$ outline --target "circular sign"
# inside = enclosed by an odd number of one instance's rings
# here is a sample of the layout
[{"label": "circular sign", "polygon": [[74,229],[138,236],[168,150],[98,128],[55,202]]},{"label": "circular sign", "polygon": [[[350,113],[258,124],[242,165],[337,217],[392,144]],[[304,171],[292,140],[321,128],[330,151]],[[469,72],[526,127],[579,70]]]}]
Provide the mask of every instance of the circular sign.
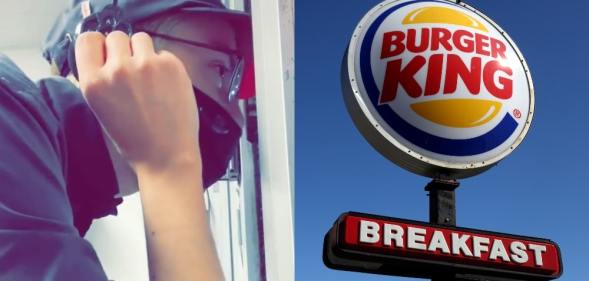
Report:
[{"label": "circular sign", "polygon": [[439,178],[464,178],[478,174],[488,169],[505,157],[519,145],[528,131],[533,116],[534,102],[533,84],[526,62],[514,42],[496,23],[469,5],[447,1],[424,1],[388,0],[378,5],[368,12],[356,27],[342,64],[342,82],[344,98],[349,111],[356,125],[368,141],[382,154],[403,168],[423,176]]}]

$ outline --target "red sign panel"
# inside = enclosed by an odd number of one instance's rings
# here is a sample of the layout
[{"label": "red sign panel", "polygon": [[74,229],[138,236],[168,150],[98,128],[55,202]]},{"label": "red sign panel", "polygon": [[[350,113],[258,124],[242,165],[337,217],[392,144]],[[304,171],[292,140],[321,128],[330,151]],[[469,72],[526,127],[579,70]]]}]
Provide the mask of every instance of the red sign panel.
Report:
[{"label": "red sign panel", "polygon": [[[552,241],[541,239],[462,228],[442,226],[413,221],[354,213],[346,213],[341,216],[330,232],[333,242],[332,254],[338,255],[349,260],[370,261],[402,260],[405,264],[414,262],[418,263],[436,265],[438,269],[446,267],[453,268],[466,268],[473,272],[482,274],[490,272],[495,272],[504,275],[516,275],[520,274],[534,276],[540,279],[553,279],[559,277],[562,272],[561,260],[558,246]],[[416,266],[423,271],[424,266]],[[406,273],[402,275],[412,275]]]}]

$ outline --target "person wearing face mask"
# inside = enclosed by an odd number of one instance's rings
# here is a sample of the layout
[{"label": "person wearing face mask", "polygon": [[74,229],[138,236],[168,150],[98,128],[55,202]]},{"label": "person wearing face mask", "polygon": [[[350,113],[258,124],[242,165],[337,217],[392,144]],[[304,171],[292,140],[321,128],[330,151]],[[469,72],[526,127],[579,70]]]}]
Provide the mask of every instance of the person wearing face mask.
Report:
[{"label": "person wearing face mask", "polygon": [[222,276],[204,212],[202,191],[222,177],[239,139],[244,121],[236,100],[253,94],[250,69],[252,65],[251,24],[247,14],[227,10],[218,0],[168,1],[114,1],[77,1],[59,17],[44,43],[44,55],[62,77],[72,74],[79,82],[79,88],[66,78],[52,77],[33,83],[6,57],[0,56],[0,177],[0,264],[14,265],[0,273],[0,280],[81,280],[107,280],[90,244],[82,238],[94,219],[116,213],[116,207],[121,201],[120,196],[139,190],[144,211],[151,280],[220,280]]}]

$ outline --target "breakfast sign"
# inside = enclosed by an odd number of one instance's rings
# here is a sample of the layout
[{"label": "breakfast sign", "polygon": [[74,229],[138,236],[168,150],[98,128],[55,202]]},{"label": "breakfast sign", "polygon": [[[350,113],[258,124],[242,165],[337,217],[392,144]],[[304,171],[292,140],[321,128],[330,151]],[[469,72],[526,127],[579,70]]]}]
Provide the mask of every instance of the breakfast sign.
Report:
[{"label": "breakfast sign", "polygon": [[[350,212],[341,215],[325,238],[324,262],[330,267],[339,269],[393,275],[427,278],[445,276],[449,273],[465,276],[470,276],[470,280],[547,280],[559,277],[562,272],[562,265],[558,246],[550,240],[456,227],[436,225],[415,221]],[[445,278],[446,281],[456,280],[452,278]],[[492,279],[491,276],[498,278],[506,279]],[[479,275],[479,279],[472,277]]]},{"label": "breakfast sign", "polygon": [[488,170],[512,152],[523,140],[530,126],[534,111],[534,90],[530,72],[522,54],[506,32],[481,12],[460,1],[439,0],[387,0],[374,7],[361,20],[354,31],[342,63],[342,89],[347,108],[357,128],[374,148],[397,165],[411,172],[435,179],[439,188],[430,189],[430,207],[451,208],[449,215],[442,221],[430,218],[431,224],[353,213],[342,214],[325,237],[324,262],[331,268],[427,278],[435,278],[449,273],[489,276],[479,280],[497,280],[492,278],[511,278],[515,280],[548,280],[560,277],[562,266],[558,245],[548,240],[459,228],[454,227],[454,180],[473,176]]}]

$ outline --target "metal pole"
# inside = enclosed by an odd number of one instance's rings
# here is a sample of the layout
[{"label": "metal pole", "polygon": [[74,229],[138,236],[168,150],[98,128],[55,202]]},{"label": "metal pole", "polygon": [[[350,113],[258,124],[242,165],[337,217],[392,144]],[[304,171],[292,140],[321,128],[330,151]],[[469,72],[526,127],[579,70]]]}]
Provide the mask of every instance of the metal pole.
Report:
[{"label": "metal pole", "polygon": [[[456,201],[455,190],[459,187],[460,183],[456,180],[451,180],[433,179],[424,189],[429,192],[429,219],[430,223],[435,224],[449,226],[456,226]],[[520,281],[522,280],[500,278],[498,277],[490,277],[471,274],[457,274],[454,272],[449,271],[444,273],[439,273],[430,280],[435,281]]]},{"label": "metal pole", "polygon": [[455,189],[459,187],[459,182],[455,180],[451,180],[433,179],[424,189],[429,192],[429,219],[430,223],[442,225],[456,226]]},{"label": "metal pole", "polygon": [[[456,226],[456,204],[455,189],[459,187],[459,182],[455,180],[450,180],[434,179],[424,188],[428,192],[429,200],[429,219],[430,223],[451,226]],[[440,274],[431,279],[433,281],[459,281],[451,271],[446,274]]]}]

